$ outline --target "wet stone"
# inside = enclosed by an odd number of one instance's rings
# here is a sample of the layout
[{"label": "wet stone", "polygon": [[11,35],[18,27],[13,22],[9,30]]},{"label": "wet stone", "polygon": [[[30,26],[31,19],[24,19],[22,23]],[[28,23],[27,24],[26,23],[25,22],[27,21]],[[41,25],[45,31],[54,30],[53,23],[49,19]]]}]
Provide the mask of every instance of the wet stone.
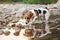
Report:
[{"label": "wet stone", "polygon": [[14,36],[19,36],[19,31],[16,32],[12,34],[16,35]]},{"label": "wet stone", "polygon": [[4,33],[3,30],[0,30],[0,35],[2,35]]},{"label": "wet stone", "polygon": [[8,36],[10,33],[10,31],[6,31],[4,32],[5,36]]}]

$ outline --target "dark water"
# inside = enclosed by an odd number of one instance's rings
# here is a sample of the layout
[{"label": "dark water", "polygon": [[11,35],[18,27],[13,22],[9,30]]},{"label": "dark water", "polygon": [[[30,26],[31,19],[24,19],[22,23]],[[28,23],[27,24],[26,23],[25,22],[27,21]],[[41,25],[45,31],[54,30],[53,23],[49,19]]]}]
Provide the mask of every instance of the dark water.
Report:
[{"label": "dark water", "polygon": [[[49,34],[43,37],[40,38],[36,37],[38,38],[34,38],[34,40],[60,40],[60,16],[51,16],[49,20],[48,26],[50,27],[51,34]],[[44,26],[44,23],[40,23],[42,24],[35,24],[36,26],[36,28],[40,28]]]},{"label": "dark water", "polygon": [[[55,23],[51,22],[48,24],[50,27],[51,34],[49,34],[41,38],[36,38],[33,40],[60,40],[60,29],[57,28],[60,28],[60,21],[59,23]],[[40,24],[36,25],[38,24],[34,24],[38,27],[35,27],[38,28],[39,27],[39,28],[43,27],[44,25],[45,24],[40,25],[40,27],[38,26]]]}]

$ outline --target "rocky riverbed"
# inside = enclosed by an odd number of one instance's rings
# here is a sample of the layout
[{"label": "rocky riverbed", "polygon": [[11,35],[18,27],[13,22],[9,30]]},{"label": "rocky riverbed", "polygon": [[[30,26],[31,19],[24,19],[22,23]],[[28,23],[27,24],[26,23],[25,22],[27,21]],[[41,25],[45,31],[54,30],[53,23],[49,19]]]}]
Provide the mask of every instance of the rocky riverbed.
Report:
[{"label": "rocky riverbed", "polygon": [[[23,11],[27,9],[29,10],[29,9],[36,9],[37,8],[43,7],[43,8],[46,7],[46,5],[39,5],[39,4],[38,5],[35,5],[35,4],[34,5],[28,5],[29,4],[25,5],[25,4],[0,4],[0,29],[2,28],[7,27],[7,24],[11,23],[12,22],[14,23],[17,22],[20,19],[21,16]],[[51,15],[49,19],[49,25],[52,32],[53,33],[46,37],[48,37],[51,38],[51,40],[54,40],[55,37],[56,39],[60,39],[59,37],[60,37],[60,35],[59,34],[60,32],[59,31],[60,31],[59,27],[60,28],[60,15]],[[38,25],[38,28],[41,26],[42,27],[44,24],[41,25],[41,24],[39,24],[37,23],[37,24],[34,24],[36,26],[36,29]],[[3,34],[3,31],[0,30],[1,32],[0,31],[1,35]],[[37,40],[40,40],[40,38],[38,38],[38,39],[37,38],[33,40],[36,40],[37,39]],[[45,40],[43,37],[42,40]],[[57,10],[56,12],[58,12]],[[52,36],[52,35],[54,35]],[[39,21],[38,21],[39,22]],[[58,33],[57,32],[58,32]],[[52,37],[52,38],[51,37]],[[48,40],[48,39],[47,40]]]}]

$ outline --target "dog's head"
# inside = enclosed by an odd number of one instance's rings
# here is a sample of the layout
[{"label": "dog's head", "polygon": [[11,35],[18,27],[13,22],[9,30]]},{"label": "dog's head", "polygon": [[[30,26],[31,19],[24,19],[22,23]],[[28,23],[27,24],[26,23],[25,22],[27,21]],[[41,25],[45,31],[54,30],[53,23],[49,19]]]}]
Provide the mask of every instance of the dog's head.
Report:
[{"label": "dog's head", "polygon": [[28,24],[28,23],[32,17],[33,15],[33,13],[27,10],[23,12],[23,18],[26,20],[26,24]]},{"label": "dog's head", "polygon": [[27,24],[31,21],[29,20],[35,18],[32,16],[38,16],[38,11],[34,9],[35,10],[25,10],[23,13],[23,17],[26,21],[26,25]]}]

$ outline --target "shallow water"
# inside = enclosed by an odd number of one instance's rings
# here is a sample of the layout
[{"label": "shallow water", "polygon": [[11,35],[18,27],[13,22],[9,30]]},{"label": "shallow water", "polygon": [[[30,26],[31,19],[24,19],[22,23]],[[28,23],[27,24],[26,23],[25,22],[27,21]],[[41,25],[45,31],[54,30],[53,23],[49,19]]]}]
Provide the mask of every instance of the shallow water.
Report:
[{"label": "shallow water", "polygon": [[[48,38],[48,36],[49,36],[50,39],[50,36],[51,36],[51,40],[55,38],[59,39],[60,38],[60,32],[59,31],[60,31],[60,29],[57,29],[60,28],[60,26],[57,26],[57,25],[60,25],[60,20],[54,21],[53,19],[52,21],[49,21],[49,23],[46,25],[49,26],[49,27],[52,33],[50,35],[46,36]],[[14,30],[10,30],[11,33],[10,33],[10,35],[6,36],[3,34],[3,35],[0,35],[0,38],[1,40],[25,40],[26,39],[27,40],[25,36],[25,39],[22,38],[20,35],[19,36],[16,36],[13,34],[14,33]],[[44,29],[45,28],[45,24],[44,23],[36,23],[32,25],[35,25],[35,27],[36,29],[41,29],[41,28]],[[44,40],[44,39],[43,39],[44,37],[39,39],[39,38],[36,38],[37,40],[40,40],[41,39],[41,40]],[[48,40],[48,39],[45,39],[45,40]],[[57,26],[57,27],[56,26]],[[34,39],[35,40],[35,39]]]}]

